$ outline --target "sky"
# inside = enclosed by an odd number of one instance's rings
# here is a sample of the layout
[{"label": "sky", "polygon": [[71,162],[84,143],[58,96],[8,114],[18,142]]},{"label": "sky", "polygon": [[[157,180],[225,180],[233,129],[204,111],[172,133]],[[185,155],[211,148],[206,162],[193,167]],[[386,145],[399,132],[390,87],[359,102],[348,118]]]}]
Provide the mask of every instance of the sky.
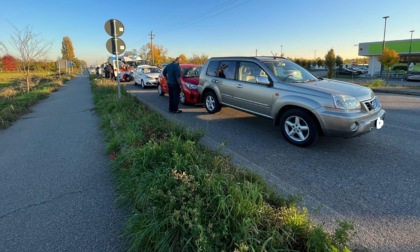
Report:
[{"label": "sky", "polygon": [[164,0],[145,1],[141,0],[40,0],[36,1],[22,0],[13,0],[2,4],[0,19],[0,42],[6,45],[10,54],[16,54],[10,40],[16,30],[21,30],[28,27],[44,41],[52,44],[47,58],[54,61],[60,57],[63,38],[67,35],[72,41],[76,57],[85,61],[90,65],[96,65],[105,62],[110,55],[106,48],[106,42],[110,37],[105,30],[105,22],[110,19],[118,19],[124,26],[124,33],[120,38],[125,42],[126,50],[139,49],[150,42],[150,33],[154,33],[153,44],[161,46],[167,51],[167,56],[174,57],[184,54],[188,57],[195,55],[220,56],[263,56],[284,54],[284,57],[312,59],[318,57],[323,58],[331,48],[335,53],[345,59],[358,58],[358,43],[383,41],[385,22],[384,16],[389,16],[386,22],[386,41],[409,39],[413,30],[413,39],[420,39],[420,0],[397,1],[393,0],[355,0],[347,1],[325,0],[320,1],[310,0],[295,0],[291,1],[275,0],[180,0],[176,1]]}]

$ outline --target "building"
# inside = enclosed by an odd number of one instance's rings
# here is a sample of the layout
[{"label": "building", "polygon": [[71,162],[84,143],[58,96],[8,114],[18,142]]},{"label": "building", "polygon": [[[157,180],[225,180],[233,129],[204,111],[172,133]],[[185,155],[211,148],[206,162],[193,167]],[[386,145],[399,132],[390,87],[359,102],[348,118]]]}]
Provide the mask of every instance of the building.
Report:
[{"label": "building", "polygon": [[[415,70],[412,71],[420,70],[420,39],[410,39],[406,40],[385,41],[385,47],[396,51],[400,56],[400,64],[407,64],[407,67],[412,62]],[[358,55],[361,56],[369,57],[369,61],[368,76],[375,76],[379,74],[381,70],[381,64],[378,60],[378,57],[382,54],[383,48],[383,41],[378,42],[368,42],[359,44],[359,50]]]}]

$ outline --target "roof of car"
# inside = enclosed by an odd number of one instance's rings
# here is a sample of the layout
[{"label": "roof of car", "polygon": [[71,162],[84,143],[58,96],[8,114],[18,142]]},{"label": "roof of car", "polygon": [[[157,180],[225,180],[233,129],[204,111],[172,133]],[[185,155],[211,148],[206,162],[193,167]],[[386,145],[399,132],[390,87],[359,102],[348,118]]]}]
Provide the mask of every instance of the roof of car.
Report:
[{"label": "roof of car", "polygon": [[197,67],[200,65],[194,64],[180,64],[181,69],[182,68],[191,67]]},{"label": "roof of car", "polygon": [[271,60],[279,60],[277,59],[287,60],[289,59],[285,59],[287,58],[276,56],[226,56],[220,57],[221,56],[217,57],[213,57],[209,59],[254,59],[262,61]]}]

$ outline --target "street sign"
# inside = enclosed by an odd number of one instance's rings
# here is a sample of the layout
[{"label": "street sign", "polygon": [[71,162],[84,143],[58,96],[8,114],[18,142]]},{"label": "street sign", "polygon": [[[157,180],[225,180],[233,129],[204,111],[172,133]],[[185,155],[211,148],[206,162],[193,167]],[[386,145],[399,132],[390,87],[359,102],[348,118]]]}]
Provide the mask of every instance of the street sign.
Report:
[{"label": "street sign", "polygon": [[114,54],[114,55],[123,54],[126,48],[124,41],[118,38],[110,38],[106,43],[106,47],[109,53]]},{"label": "street sign", "polygon": [[113,37],[117,37],[121,36],[124,32],[124,26],[119,20],[113,19],[109,19],[105,24],[105,30],[107,33],[108,34]]}]

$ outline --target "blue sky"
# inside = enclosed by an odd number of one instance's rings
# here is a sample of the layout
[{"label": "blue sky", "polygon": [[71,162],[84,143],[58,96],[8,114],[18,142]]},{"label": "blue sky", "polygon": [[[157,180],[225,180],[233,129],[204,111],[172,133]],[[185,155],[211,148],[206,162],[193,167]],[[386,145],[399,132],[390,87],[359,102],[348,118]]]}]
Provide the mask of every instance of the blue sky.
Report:
[{"label": "blue sky", "polygon": [[72,0],[68,1],[58,0],[13,0],[2,4],[0,19],[0,42],[4,43],[13,55],[13,50],[10,39],[15,27],[22,29],[28,25],[40,38],[53,43],[47,58],[54,60],[61,56],[61,44],[64,36],[71,37],[77,58],[85,60],[89,65],[104,62],[110,55],[104,46],[110,37],[105,31],[104,24],[108,19],[117,19],[124,24],[125,32],[120,38],[124,41],[128,50],[139,49],[150,41],[150,31],[155,34],[153,43],[162,46],[168,51],[168,56],[175,57],[183,53],[190,58],[193,54],[213,56],[250,55],[269,55],[283,52],[286,57],[311,59],[315,57],[323,58],[331,47],[336,53],[345,59],[358,57],[357,43],[383,41],[384,25],[383,16],[391,16],[387,21],[386,40],[410,39],[410,30],[414,30],[413,39],[420,38],[420,0],[397,1],[393,0],[363,0],[341,1],[323,0],[319,1],[307,0],[284,1],[280,0],[215,0],[211,1],[197,0],[180,0],[176,1],[164,0],[145,1],[141,0]]}]

